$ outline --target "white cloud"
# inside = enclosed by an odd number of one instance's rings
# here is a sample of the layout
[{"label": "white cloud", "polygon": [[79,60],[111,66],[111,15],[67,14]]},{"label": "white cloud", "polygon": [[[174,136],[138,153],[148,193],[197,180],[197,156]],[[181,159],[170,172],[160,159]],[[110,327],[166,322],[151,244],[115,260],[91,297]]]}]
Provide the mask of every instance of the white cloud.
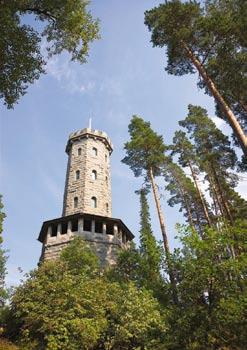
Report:
[{"label": "white cloud", "polygon": [[48,60],[46,67],[46,72],[51,76],[57,80],[61,85],[67,91],[72,94],[79,93],[83,94],[94,89],[95,83],[83,77],[80,70],[76,69],[73,62],[70,61],[69,58],[65,56],[55,56]]}]

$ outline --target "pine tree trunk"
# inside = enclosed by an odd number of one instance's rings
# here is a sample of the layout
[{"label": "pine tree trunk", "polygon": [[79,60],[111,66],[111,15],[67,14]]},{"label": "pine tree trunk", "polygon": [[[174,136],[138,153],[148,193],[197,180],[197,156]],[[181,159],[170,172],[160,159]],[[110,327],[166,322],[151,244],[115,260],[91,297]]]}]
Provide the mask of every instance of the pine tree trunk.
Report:
[{"label": "pine tree trunk", "polygon": [[186,194],[179,180],[176,176],[175,171],[174,173],[171,169],[171,172],[174,177],[178,187],[178,189],[180,193],[182,200],[184,203],[185,208],[188,216],[190,225],[193,229],[195,231],[196,231],[195,224],[194,226],[192,215],[188,201],[186,197]]},{"label": "pine tree trunk", "polygon": [[167,236],[165,223],[158,194],[157,186],[154,179],[153,172],[152,168],[150,168],[148,173],[152,188],[156,206],[160,224],[165,252],[168,269],[168,273],[170,278],[171,286],[172,286],[173,302],[178,305],[178,300],[176,286],[175,278],[173,269],[171,265],[171,261],[169,245]]},{"label": "pine tree trunk", "polygon": [[215,204],[216,209],[218,214],[218,208],[222,217],[226,216],[225,215],[224,212],[224,208],[222,206],[221,200],[220,200],[218,192],[212,176],[210,171],[210,174],[209,175],[209,171],[207,169],[208,175],[208,179],[210,187],[212,194],[213,200]]},{"label": "pine tree trunk", "polygon": [[188,163],[191,173],[191,174],[193,178],[197,191],[202,205],[205,217],[209,226],[211,226],[211,221],[208,212],[206,204],[202,194],[200,188],[198,184],[197,178],[193,168],[190,162]]},{"label": "pine tree trunk", "polygon": [[187,54],[203,79],[207,87],[214,97],[216,101],[221,107],[229,123],[232,128],[234,133],[238,140],[244,153],[245,157],[247,157],[247,137],[244,132],[242,128],[234,114],[216,87],[216,86],[212,79],[208,75],[203,65],[184,41],[180,41]]},{"label": "pine tree trunk", "polygon": [[196,231],[193,221],[192,215],[189,204],[187,200],[186,195],[181,187],[180,188],[181,195],[183,199],[183,200],[187,213],[189,220],[190,226],[194,229],[192,230]]},{"label": "pine tree trunk", "polygon": [[[216,199],[213,198],[213,200],[216,200],[220,210],[221,214],[222,217],[228,219],[229,219],[229,215],[226,216],[224,212],[227,207],[229,211],[229,209],[228,204],[226,208],[222,202],[222,197],[220,193],[219,195],[219,189],[218,187],[219,183],[217,175],[214,168],[212,166],[209,168],[213,168],[214,172],[214,174],[212,175],[210,170],[207,170],[208,172],[209,181],[211,189],[213,192]],[[236,255],[235,250],[238,251],[238,247],[237,246],[235,247],[231,245],[229,247],[231,254],[232,258],[235,259]],[[225,229],[229,229],[226,227],[229,226],[224,224]],[[216,185],[215,183],[216,177],[218,182]],[[230,220],[231,225],[233,224],[233,220]],[[233,234],[235,241],[236,239],[235,234]],[[232,219],[231,212],[230,214],[230,218]],[[220,196],[221,198],[221,199],[219,198]]]},{"label": "pine tree trunk", "polygon": [[222,190],[220,182],[215,169],[213,165],[211,165],[211,167],[214,178],[218,191],[219,194],[221,198],[222,204],[226,213],[226,216],[230,223],[233,224],[233,219],[228,203]]}]

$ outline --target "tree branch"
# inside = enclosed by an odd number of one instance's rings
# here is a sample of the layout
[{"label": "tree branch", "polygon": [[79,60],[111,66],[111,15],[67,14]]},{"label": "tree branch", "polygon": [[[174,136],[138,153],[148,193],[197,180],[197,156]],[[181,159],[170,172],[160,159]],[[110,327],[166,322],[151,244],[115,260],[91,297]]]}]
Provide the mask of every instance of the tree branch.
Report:
[{"label": "tree branch", "polygon": [[36,8],[23,8],[19,10],[22,12],[32,12],[38,15],[42,15],[49,18],[50,19],[55,23],[57,19],[54,15],[52,15],[49,11]]}]

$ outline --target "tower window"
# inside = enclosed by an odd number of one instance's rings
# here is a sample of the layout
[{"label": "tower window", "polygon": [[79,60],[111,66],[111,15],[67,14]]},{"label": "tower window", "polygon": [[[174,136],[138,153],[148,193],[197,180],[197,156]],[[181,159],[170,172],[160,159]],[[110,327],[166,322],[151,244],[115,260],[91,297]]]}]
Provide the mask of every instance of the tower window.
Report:
[{"label": "tower window", "polygon": [[97,156],[98,152],[97,148],[95,147],[93,147],[92,150],[93,155],[96,156]]},{"label": "tower window", "polygon": [[74,197],[74,208],[78,208],[78,197]]},{"label": "tower window", "polygon": [[95,233],[103,233],[103,223],[100,221],[95,221]]},{"label": "tower window", "polygon": [[96,197],[92,197],[91,200],[91,204],[93,208],[97,208],[97,198]]},{"label": "tower window", "polygon": [[109,205],[110,204],[106,203],[106,208],[107,214],[109,211]]},{"label": "tower window", "polygon": [[83,227],[83,231],[87,231],[91,232],[91,220],[84,219]]},{"label": "tower window", "polygon": [[80,156],[82,151],[82,149],[80,148],[78,148],[78,156]]},{"label": "tower window", "polygon": [[105,160],[107,163],[107,155],[105,153]]},{"label": "tower window", "polygon": [[80,179],[80,171],[78,169],[76,172],[76,180]]},{"label": "tower window", "polygon": [[108,177],[106,175],[105,179],[107,185],[108,183]]},{"label": "tower window", "polygon": [[96,180],[97,178],[97,172],[98,171],[94,170],[92,172],[92,180]]},{"label": "tower window", "polygon": [[52,225],[52,228],[51,237],[53,237],[57,236],[57,225]]}]

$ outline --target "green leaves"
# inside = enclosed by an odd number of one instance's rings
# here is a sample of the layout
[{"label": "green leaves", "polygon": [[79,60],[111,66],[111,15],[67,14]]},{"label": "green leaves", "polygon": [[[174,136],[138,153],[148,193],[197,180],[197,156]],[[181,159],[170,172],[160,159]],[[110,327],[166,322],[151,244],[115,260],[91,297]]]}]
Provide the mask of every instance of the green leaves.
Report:
[{"label": "green leaves", "polygon": [[153,9],[145,12],[145,23],[151,32],[151,41],[154,46],[162,47],[166,46],[167,60],[166,70],[169,74],[178,75],[190,74],[199,71],[198,87],[205,89],[207,94],[215,97],[216,111],[218,116],[225,119],[233,129],[235,141],[241,146],[246,156],[247,100],[246,90],[247,56],[246,51],[247,45],[246,41],[247,13],[245,1],[241,0],[210,0],[198,2],[192,1],[170,0]]},{"label": "green leaves", "polygon": [[151,293],[143,289],[138,289],[134,283],[124,281],[122,284],[108,280],[107,276],[98,270],[95,264],[95,256],[80,239],[75,239],[70,246],[63,251],[61,259],[55,261],[43,263],[40,267],[29,275],[26,281],[21,286],[17,287],[11,302],[11,312],[9,328],[9,335],[23,344],[24,349],[90,350],[103,349],[137,349],[142,346],[151,349],[155,349],[155,344],[160,344],[162,333],[165,329],[163,316],[161,314],[158,302],[152,297]]},{"label": "green leaves", "polygon": [[[245,317],[243,313],[247,300],[245,275],[246,273],[246,253],[242,252],[238,257],[232,259],[229,248],[233,243],[233,236],[227,229],[219,231],[214,229],[208,229],[205,235],[206,239],[201,239],[196,233],[188,231],[182,227],[181,232],[182,249],[174,255],[174,260],[179,278],[178,288],[178,292],[180,303],[179,308],[172,310],[171,317],[171,337],[176,339],[182,349],[212,349],[215,345],[219,349],[244,349],[246,346],[246,341],[243,337],[245,324],[242,321]],[[239,229],[237,224],[233,229],[241,247],[245,250],[246,240],[242,235],[244,234],[244,229]]]},{"label": "green leaves", "polygon": [[[43,37],[47,43],[47,52],[49,57],[66,51],[71,55],[71,59],[85,64],[88,54],[90,42],[99,38],[99,25],[98,20],[93,19],[92,15],[87,9],[88,1],[82,0],[44,0],[40,1],[32,0],[17,0],[15,1],[2,1],[0,12],[1,23],[0,36],[0,49],[1,53],[0,62],[0,98],[3,98],[8,108],[12,108],[19,98],[25,94],[29,85],[39,78],[41,74],[45,72],[45,64],[46,59],[41,51],[41,41]],[[42,23],[43,30],[39,32],[29,25],[21,24],[23,18],[27,13],[36,17],[34,18]]]},{"label": "green leaves", "polygon": [[145,122],[142,118],[137,116],[133,116],[129,127],[130,141],[124,144],[124,148],[127,154],[122,161],[125,164],[129,165],[135,176],[139,176],[143,174],[143,172],[146,176],[151,167],[155,176],[160,174],[160,168],[164,159],[164,155],[165,147],[162,136],[157,135],[152,129],[149,122]]}]

